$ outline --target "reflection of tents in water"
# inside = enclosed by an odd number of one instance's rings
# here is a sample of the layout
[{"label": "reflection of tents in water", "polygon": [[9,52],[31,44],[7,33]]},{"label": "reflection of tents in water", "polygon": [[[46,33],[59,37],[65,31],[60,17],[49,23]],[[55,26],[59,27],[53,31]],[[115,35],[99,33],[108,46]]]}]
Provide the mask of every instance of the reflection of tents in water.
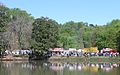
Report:
[{"label": "reflection of tents in water", "polygon": [[105,71],[109,71],[114,67],[109,64],[103,64],[103,68],[101,68]]},{"label": "reflection of tents in water", "polygon": [[91,66],[93,67],[88,66],[84,66],[83,69],[83,70],[87,71],[88,69],[88,71],[97,72],[98,71],[98,67],[96,66]]},{"label": "reflection of tents in water", "polygon": [[76,67],[72,66],[69,66],[69,70],[71,71],[76,70]]},{"label": "reflection of tents in water", "polygon": [[54,65],[50,66],[50,69],[54,71],[60,71],[64,69],[64,67],[60,65]]}]

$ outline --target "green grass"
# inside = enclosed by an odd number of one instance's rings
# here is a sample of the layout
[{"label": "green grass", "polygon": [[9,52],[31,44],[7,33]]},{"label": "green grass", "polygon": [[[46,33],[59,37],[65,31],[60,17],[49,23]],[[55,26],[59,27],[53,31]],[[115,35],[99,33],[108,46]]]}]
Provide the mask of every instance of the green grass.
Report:
[{"label": "green grass", "polygon": [[120,57],[107,57],[101,56],[98,56],[94,57],[52,57],[48,60],[51,61],[55,62],[53,61],[63,62],[89,62],[98,63],[105,62],[110,63],[108,62],[116,63],[120,63]]}]

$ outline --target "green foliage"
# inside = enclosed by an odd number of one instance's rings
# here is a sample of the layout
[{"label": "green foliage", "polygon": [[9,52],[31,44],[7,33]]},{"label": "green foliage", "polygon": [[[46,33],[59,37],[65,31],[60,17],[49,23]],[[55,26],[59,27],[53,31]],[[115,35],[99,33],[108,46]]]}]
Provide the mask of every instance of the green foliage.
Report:
[{"label": "green foliage", "polygon": [[32,40],[31,44],[33,45],[31,46],[33,49],[38,51],[41,52],[47,51],[49,48],[53,48],[57,46],[57,42],[58,36],[57,38],[58,32],[58,23],[51,19],[42,17],[40,18],[35,19],[35,20],[33,24]]},{"label": "green foliage", "polygon": [[[4,6],[5,5],[0,5],[0,33],[1,31],[0,36],[0,45],[3,45],[3,43],[6,45],[0,47],[4,47],[4,49],[12,50],[19,49],[26,49],[30,48],[30,44],[32,29],[33,17],[29,16],[31,15],[29,14],[25,11],[18,9],[19,8],[10,9]],[[1,41],[2,40],[4,41]]]},{"label": "green foliage", "polygon": [[118,32],[120,29],[120,20],[113,20],[113,21],[105,26],[101,26],[100,28],[102,29],[99,29],[99,32],[97,36],[97,44],[100,49],[104,47],[111,47],[109,48],[117,49],[118,45],[117,42],[118,42],[117,38],[118,34]]},{"label": "green foliage", "polygon": [[7,28],[7,34],[12,34],[8,36],[9,38],[7,39],[10,39],[9,42],[11,49],[14,49],[12,50],[17,49],[26,49],[30,48],[30,42],[32,30],[33,17],[31,17],[31,15],[26,12],[27,11],[21,10],[18,8],[13,8],[15,9],[10,9],[8,13],[11,17],[11,20],[8,25],[10,26]]},{"label": "green foliage", "polygon": [[107,47],[120,50],[119,46],[120,46],[119,38],[120,36],[119,37],[120,33],[119,35],[120,27],[120,20],[116,19],[118,20],[113,20],[112,22],[107,24],[108,25],[99,26],[91,24],[87,25],[89,24],[81,22],[76,22],[76,23],[72,21],[66,23],[62,25],[61,26],[59,29],[60,35],[59,37],[61,38],[59,39],[61,47],[68,48],[77,48],[92,47],[99,47],[97,48],[101,49],[105,47]]},{"label": "green foliage", "polygon": [[4,27],[6,27],[9,20],[9,17],[7,13],[9,9],[7,7],[3,6],[0,5],[0,32],[5,32],[6,30],[6,28]]},{"label": "green foliage", "polygon": [[7,13],[9,9],[3,5],[0,5],[0,51],[6,50],[5,49],[6,45],[5,41],[6,43],[4,36],[3,35],[6,30],[6,27],[9,21],[9,15]]},{"label": "green foliage", "polygon": [[19,49],[27,49],[31,47],[32,49],[40,51],[40,52],[43,51],[43,52],[48,50],[48,48],[60,47],[67,48],[81,48],[92,47],[96,47],[96,46],[100,49],[107,47],[113,48],[119,50],[120,50],[120,20],[118,19],[114,20],[111,22],[107,24],[102,26],[90,24],[82,22],[75,22],[73,21],[67,22],[62,25],[62,24],[60,25],[55,21],[51,19],[42,17],[40,18],[35,19],[35,22],[33,17],[25,11],[18,8],[10,9],[4,6],[5,5],[0,5],[0,50],[8,49],[12,50]]},{"label": "green foliage", "polygon": [[84,23],[83,22],[75,23],[73,21],[69,21],[71,22],[68,22],[62,25],[61,27],[62,29],[60,31],[60,42],[62,43],[62,47],[67,48],[79,48],[79,47],[83,48],[84,47],[83,44],[83,36],[82,38],[83,34],[82,36],[84,29],[82,28]]},{"label": "green foliage", "polygon": [[60,41],[62,45],[62,47],[67,48],[82,48],[87,47],[96,46],[96,28],[93,26],[88,26],[88,23],[79,22],[75,22],[71,21],[66,23],[62,25],[61,24],[60,32],[59,30],[60,34],[59,38],[60,36]]},{"label": "green foliage", "polygon": [[119,51],[120,53],[120,31],[118,31],[117,36],[117,48]]}]

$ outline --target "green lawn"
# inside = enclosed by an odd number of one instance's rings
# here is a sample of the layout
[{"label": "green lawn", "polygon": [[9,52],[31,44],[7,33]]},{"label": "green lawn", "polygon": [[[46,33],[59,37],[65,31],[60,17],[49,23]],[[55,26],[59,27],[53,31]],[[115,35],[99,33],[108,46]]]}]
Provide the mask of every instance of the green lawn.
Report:
[{"label": "green lawn", "polygon": [[120,63],[120,57],[108,57],[100,56],[97,56],[93,57],[53,57],[49,58],[49,61],[53,61],[54,63],[54,61],[63,62],[87,62],[100,63],[105,62],[110,63],[108,62],[113,63]]}]

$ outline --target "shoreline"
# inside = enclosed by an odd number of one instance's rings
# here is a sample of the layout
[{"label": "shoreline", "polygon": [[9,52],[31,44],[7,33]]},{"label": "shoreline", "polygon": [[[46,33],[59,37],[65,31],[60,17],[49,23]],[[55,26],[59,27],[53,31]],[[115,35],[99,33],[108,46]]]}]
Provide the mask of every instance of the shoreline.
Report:
[{"label": "shoreline", "polygon": [[29,58],[27,57],[2,57],[4,58],[0,58],[0,61],[29,61]]},{"label": "shoreline", "polygon": [[[95,63],[102,62],[117,63],[120,63],[120,57],[102,57],[104,56],[96,57],[62,57],[56,56],[58,57],[52,57],[48,58],[48,60],[46,61],[51,62],[91,62]],[[7,57],[3,58],[0,58],[0,61],[29,61],[29,58],[27,57]],[[30,60],[33,61],[35,60]],[[40,61],[39,59],[38,61]]]},{"label": "shoreline", "polygon": [[58,62],[89,62],[87,63],[91,62],[96,63],[100,62],[103,63],[101,62],[112,63],[120,63],[120,57],[51,57],[47,60],[50,62],[55,62],[53,61]]}]

